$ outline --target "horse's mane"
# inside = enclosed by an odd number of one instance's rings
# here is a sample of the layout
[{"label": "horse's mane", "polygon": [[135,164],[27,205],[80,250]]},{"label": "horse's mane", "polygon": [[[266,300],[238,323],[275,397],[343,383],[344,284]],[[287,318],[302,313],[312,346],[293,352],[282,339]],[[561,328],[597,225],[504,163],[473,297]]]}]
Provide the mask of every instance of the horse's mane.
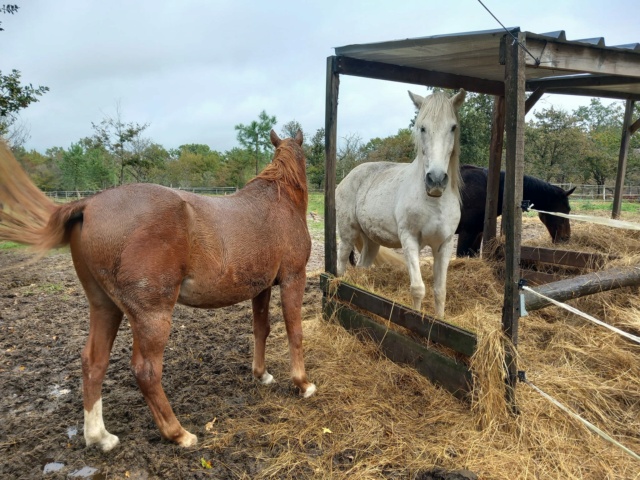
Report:
[{"label": "horse's mane", "polygon": [[278,188],[279,195],[282,188],[292,200],[302,200],[307,201],[306,165],[302,148],[297,145],[294,140],[286,139],[276,149],[272,162],[259,173],[259,175],[250,180],[247,184],[248,185],[258,180],[263,180],[276,183]]},{"label": "horse's mane", "polygon": [[[436,92],[426,97],[417,115],[415,124],[416,126],[413,131],[414,144],[416,148],[419,144],[419,131],[416,127],[428,117],[435,116],[440,116],[444,113],[449,112],[453,112],[457,120],[459,120],[458,112],[452,106],[448,96],[442,92]],[[451,187],[461,202],[461,195],[462,181],[459,158],[460,154],[460,128],[456,128],[455,135],[454,148],[450,158],[448,169],[448,175],[451,183]]]},{"label": "horse's mane", "polygon": [[530,198],[540,208],[544,209],[549,208],[557,208],[557,201],[561,202],[568,207],[569,205],[568,199],[566,193],[562,188],[553,185],[541,179],[527,175],[525,175],[523,179],[523,189],[526,189],[530,194],[534,193],[535,198]]}]

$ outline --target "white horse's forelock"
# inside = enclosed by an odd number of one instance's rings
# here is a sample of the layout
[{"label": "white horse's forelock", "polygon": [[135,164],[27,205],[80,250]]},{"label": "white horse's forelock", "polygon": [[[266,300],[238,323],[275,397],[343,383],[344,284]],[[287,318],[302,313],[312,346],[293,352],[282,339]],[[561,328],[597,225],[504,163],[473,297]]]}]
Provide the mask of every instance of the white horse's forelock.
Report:
[{"label": "white horse's forelock", "polygon": [[[418,153],[421,140],[420,131],[420,126],[428,117],[441,118],[452,113],[457,120],[459,120],[458,113],[447,95],[443,92],[435,92],[424,99],[418,112],[412,134],[416,150]],[[460,153],[460,127],[454,133],[455,136],[454,147],[449,161],[447,174],[450,180],[450,187],[455,193],[461,203],[461,195],[462,179],[460,171],[459,157]]]}]

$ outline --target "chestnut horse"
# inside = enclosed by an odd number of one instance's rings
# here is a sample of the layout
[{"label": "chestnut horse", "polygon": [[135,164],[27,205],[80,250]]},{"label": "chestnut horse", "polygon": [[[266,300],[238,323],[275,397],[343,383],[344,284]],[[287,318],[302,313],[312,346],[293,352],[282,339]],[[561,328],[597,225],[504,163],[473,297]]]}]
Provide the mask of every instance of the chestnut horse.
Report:
[{"label": "chestnut horse", "polygon": [[113,343],[124,315],[129,319],[133,335],[132,370],[162,436],[185,447],[197,444],[197,437],[184,429],[176,418],[161,385],[163,354],[169,336],[173,310],[176,303],[203,308],[225,307],[248,299],[252,299],[254,343],[253,375],[265,385],[274,380],[265,367],[265,343],[270,331],[268,313],[272,286],[279,285],[284,319],[289,342],[292,380],[305,398],[317,390],[305,374],[302,345],[301,310],[311,243],[306,221],[308,199],[302,133],[298,132],[295,139],[281,139],[271,130],[271,141],[276,148],[273,160],[260,174],[234,195],[223,197],[205,197],[152,184],[132,184],[106,190],[92,197],[57,206],[36,187],[20,167],[6,145],[0,145],[0,238],[30,245],[41,255],[53,247],[69,244],[75,269],[87,296],[90,312],[89,336],[82,354],[84,419],[84,436],[87,445],[96,444],[106,452],[116,446],[120,439],[107,431],[103,423],[101,390]]}]

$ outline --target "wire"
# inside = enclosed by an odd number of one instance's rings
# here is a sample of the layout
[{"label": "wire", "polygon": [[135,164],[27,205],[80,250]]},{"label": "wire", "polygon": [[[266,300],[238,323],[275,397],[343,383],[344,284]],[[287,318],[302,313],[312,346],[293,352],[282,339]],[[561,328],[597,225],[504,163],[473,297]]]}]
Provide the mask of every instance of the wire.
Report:
[{"label": "wire", "polygon": [[540,59],[536,58],[513,34],[511,31],[509,31],[481,0],[477,0],[485,9],[502,27],[514,40],[521,48],[533,58],[537,66],[539,66],[541,62]]}]

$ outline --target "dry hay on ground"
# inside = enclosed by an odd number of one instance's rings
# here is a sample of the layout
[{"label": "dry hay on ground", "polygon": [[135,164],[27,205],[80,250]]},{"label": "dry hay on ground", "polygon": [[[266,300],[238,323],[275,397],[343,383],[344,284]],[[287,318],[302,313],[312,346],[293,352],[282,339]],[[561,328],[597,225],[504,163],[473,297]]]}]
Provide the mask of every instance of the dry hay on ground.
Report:
[{"label": "dry hay on ground", "polygon": [[[453,259],[449,269],[446,307],[447,321],[478,333],[479,348],[471,363],[477,385],[471,409],[467,410],[449,395],[441,404],[428,407],[430,415],[440,415],[442,411],[449,412],[448,424],[439,425],[436,444],[423,443],[425,455],[443,459],[442,446],[457,452],[456,460],[483,478],[560,478],[626,479],[640,478],[640,462],[592,433],[526,385],[518,384],[517,399],[521,414],[514,418],[508,416],[504,397],[501,335],[500,330],[502,302],[502,264],[475,259]],[[547,307],[520,319],[518,357],[518,368],[526,371],[528,380],[635,452],[640,454],[640,346],[557,307]],[[570,302],[574,306],[621,329],[640,336],[640,288],[634,287],[606,292]],[[573,228],[573,240],[562,248],[615,254],[620,257],[603,268],[639,262],[640,246],[636,233],[589,225],[578,225]],[[349,269],[346,280],[405,305],[411,304],[407,271],[386,267],[378,267],[369,270]],[[423,277],[428,289],[424,304],[425,314],[433,311],[431,266],[428,260],[423,264]],[[405,430],[405,441],[409,444],[424,442],[419,433],[412,441]],[[433,388],[425,386],[425,402]],[[545,237],[534,244],[545,244]]]}]

